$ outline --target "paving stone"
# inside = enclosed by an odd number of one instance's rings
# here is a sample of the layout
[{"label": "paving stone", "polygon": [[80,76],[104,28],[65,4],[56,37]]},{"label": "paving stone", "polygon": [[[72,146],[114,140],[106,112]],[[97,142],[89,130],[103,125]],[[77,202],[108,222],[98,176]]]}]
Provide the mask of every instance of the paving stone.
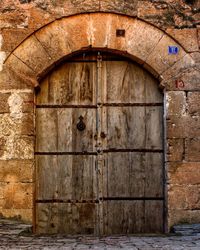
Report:
[{"label": "paving stone", "polygon": [[192,236],[172,236],[168,237],[164,235],[162,236],[147,237],[127,236],[94,237],[92,236],[81,236],[67,237],[59,235],[39,236],[34,235],[30,233],[22,235],[23,231],[29,229],[31,225],[24,224],[17,221],[11,220],[0,219],[0,250],[8,249],[15,250],[30,249],[38,250],[36,249],[49,250],[59,249],[64,250],[88,249],[103,250],[116,249],[137,250],[200,250],[200,233]]}]

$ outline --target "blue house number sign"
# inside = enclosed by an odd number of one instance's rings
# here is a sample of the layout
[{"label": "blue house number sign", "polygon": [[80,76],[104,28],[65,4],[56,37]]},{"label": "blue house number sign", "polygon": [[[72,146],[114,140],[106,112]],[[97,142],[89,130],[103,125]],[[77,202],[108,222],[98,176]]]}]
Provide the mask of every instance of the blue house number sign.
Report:
[{"label": "blue house number sign", "polygon": [[179,50],[180,49],[176,46],[168,46],[168,54],[178,54]]}]

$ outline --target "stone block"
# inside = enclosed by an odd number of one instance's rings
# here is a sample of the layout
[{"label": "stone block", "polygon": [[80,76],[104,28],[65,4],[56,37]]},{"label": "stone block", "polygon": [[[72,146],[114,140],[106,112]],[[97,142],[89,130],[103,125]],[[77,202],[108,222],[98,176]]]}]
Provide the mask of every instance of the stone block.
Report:
[{"label": "stone block", "polygon": [[[11,113],[15,111],[16,114],[18,112],[16,111],[23,113],[33,113],[34,109],[34,95],[33,91],[24,89],[22,90],[10,90],[11,92],[4,90],[2,94],[0,91],[0,114],[3,113]],[[12,106],[13,104],[13,108]]]},{"label": "stone block", "polygon": [[[0,86],[3,85],[4,89],[6,89],[15,88],[12,86],[16,86],[17,89],[22,88],[33,88],[33,87],[38,85],[35,72],[29,67],[19,59],[13,54],[9,56],[5,63],[6,67],[5,71],[3,71],[3,79],[0,80]],[[17,82],[14,81],[18,80],[17,81]]]},{"label": "stone block", "polygon": [[32,223],[33,217],[33,211],[32,207],[31,209],[15,209],[11,208],[9,209],[1,208],[0,211],[0,216],[1,216],[5,218],[21,220],[25,222]]},{"label": "stone block", "polygon": [[4,195],[4,202],[3,209],[31,209],[33,206],[33,184],[31,183],[14,183],[10,182],[5,186]]},{"label": "stone block", "polygon": [[[193,115],[200,115],[200,91],[198,92],[188,92],[187,98],[188,104],[188,112]],[[200,82],[200,79],[199,80]]]},{"label": "stone block", "polygon": [[168,190],[168,204],[169,208],[178,209],[191,209],[189,210],[195,209],[199,209],[200,207],[200,185],[186,185],[182,186],[178,185],[170,185],[169,189]]},{"label": "stone block", "polygon": [[[98,28],[95,33],[94,40],[97,45],[93,44],[96,46],[98,46],[98,31],[105,37],[105,41],[102,45],[109,48],[118,50],[124,52],[122,51],[126,52],[128,47],[127,44],[127,40],[130,35],[130,33],[129,29],[131,25],[135,26],[134,24],[135,20],[132,19],[127,17],[119,16],[115,15],[111,15],[109,16],[111,17],[107,16],[107,22],[104,30],[101,29],[101,24],[96,20],[97,21],[96,24]],[[118,31],[116,30],[124,30],[125,32],[124,36],[117,36],[116,32]]]},{"label": "stone block", "polygon": [[34,114],[32,113],[23,113],[23,117],[22,117],[20,129],[19,134],[24,135],[30,135],[28,136],[34,135]]},{"label": "stone block", "polygon": [[33,135],[34,133],[34,120],[33,113],[18,113],[17,112],[16,117],[13,117],[9,114],[0,114],[0,132],[2,136],[6,136],[23,135]]},{"label": "stone block", "polygon": [[189,28],[181,29],[175,29],[169,28],[165,31],[170,35],[177,41],[182,45],[187,52],[191,52],[198,51],[199,48],[198,43],[197,34],[197,30],[196,28],[192,28],[188,29]]},{"label": "stone block", "polygon": [[[134,20],[136,21],[134,22],[128,26],[126,38],[126,47],[127,52],[139,58],[145,62],[147,59],[147,64],[154,68],[154,64],[153,66],[149,60],[148,62],[148,57],[153,51],[155,47],[158,43],[161,38],[164,34],[162,31],[148,24],[138,20]],[[163,48],[162,50],[161,54],[162,52],[163,54]],[[156,67],[155,70],[157,69]]]},{"label": "stone block", "polygon": [[167,117],[174,115],[181,116],[186,114],[186,93],[183,91],[170,91],[166,92],[166,99],[167,105],[166,103],[167,109]]},{"label": "stone block", "polygon": [[101,0],[100,3],[100,11],[111,11],[120,13],[123,12],[124,6],[124,0],[123,2],[119,0]]},{"label": "stone block", "polygon": [[80,50],[80,49],[89,47],[91,44],[91,35],[89,22],[90,20],[90,15],[88,14],[84,14],[86,15],[80,15],[78,18],[75,16],[70,17],[70,20],[67,19],[63,19],[63,22],[60,22],[59,26],[60,25],[64,33],[68,34],[68,43],[71,51],[75,52],[76,51]]},{"label": "stone block", "polygon": [[64,20],[57,20],[53,23],[51,23],[51,24],[36,32],[35,35],[45,49],[54,61],[56,61],[71,53],[71,50],[68,43],[69,36],[68,38],[68,33],[63,31],[62,26],[59,24],[64,22],[62,21]]},{"label": "stone block", "polygon": [[168,211],[168,222],[169,228],[174,225],[179,224],[188,223],[186,224],[196,223],[200,223],[200,210],[188,210],[176,209],[170,208]]},{"label": "stone block", "polygon": [[145,20],[149,23],[151,23],[156,26],[163,30],[167,28],[165,27],[170,27],[174,24],[173,13],[171,10],[171,8],[168,8],[168,4],[167,1],[146,1],[141,0],[139,1],[138,2],[138,12],[137,16],[141,19]]},{"label": "stone block", "polygon": [[180,78],[182,72],[184,74],[185,71],[189,69],[192,71],[193,70],[195,70],[195,62],[191,55],[187,54],[183,57],[179,59],[181,60],[175,60],[171,67],[166,67],[164,71],[164,72],[160,73],[162,74],[161,76],[165,81],[169,80],[175,76],[179,75]]},{"label": "stone block", "polygon": [[[159,74],[162,74],[164,79],[165,79],[170,76],[167,76],[162,73],[170,70],[168,69],[171,68],[175,63],[183,58],[186,54],[186,52],[172,39],[168,36],[167,35],[163,35],[163,36],[158,43],[157,43],[155,47],[148,57],[146,61],[147,64],[152,66]],[[176,46],[180,49],[179,50],[178,54],[171,54],[173,55],[168,54],[168,46],[173,46],[171,45]]]},{"label": "stone block", "polygon": [[162,85],[166,86],[166,90],[172,91],[173,90],[182,91],[187,90],[185,91],[196,90],[200,90],[200,72],[199,70],[190,68],[190,69],[187,70],[174,76],[169,80],[167,82],[163,81],[162,84]]},{"label": "stone block", "polygon": [[8,91],[12,89],[30,89],[30,87],[27,83],[26,81],[22,80],[22,78],[18,77],[16,73],[15,72],[4,65],[3,70],[4,71],[0,71],[0,86],[1,90],[8,90]]},{"label": "stone block", "polygon": [[[4,192],[6,183],[5,182],[1,182],[0,180],[0,199],[3,200],[4,196]],[[1,208],[1,204],[0,206]]]},{"label": "stone block", "polygon": [[168,183],[170,183],[172,185],[198,185],[200,182],[200,162],[171,162],[167,164],[168,174]]},{"label": "stone block", "polygon": [[130,1],[132,0],[119,1],[121,0],[101,0],[100,3],[100,11],[111,12],[126,14],[133,16],[136,16],[137,14],[137,8],[138,0]]},{"label": "stone block", "polygon": [[170,116],[167,121],[167,137],[168,139],[177,138],[189,138],[200,137],[200,117],[196,116],[193,117],[189,115],[186,115],[182,116]]},{"label": "stone block", "polygon": [[5,137],[0,137],[0,157],[3,156],[5,149],[6,145],[6,141]]},{"label": "stone block", "polygon": [[7,29],[2,29],[1,33],[3,37],[3,43],[2,50],[7,52],[11,52],[27,37],[35,30],[30,29],[12,28],[5,28]]},{"label": "stone block", "polygon": [[195,67],[199,69],[200,71],[200,51],[198,52],[194,52],[190,54],[194,60],[195,62]]},{"label": "stone block", "polygon": [[4,161],[0,160],[0,183],[2,182],[11,183],[15,183],[26,182],[26,183],[34,181],[33,180],[34,162],[31,160],[10,160]]},{"label": "stone block", "polygon": [[138,4],[139,0],[133,0],[135,1],[129,0],[124,0],[123,3],[124,1],[124,6],[123,13],[127,15],[133,16],[137,16]]},{"label": "stone block", "polygon": [[[34,30],[35,31],[46,25],[51,22],[62,16],[59,10],[57,12],[55,6],[51,6],[51,5],[44,1],[41,1],[37,3],[37,7],[39,8],[29,8],[27,15],[32,17],[28,20],[28,29]],[[46,11],[44,11],[45,6],[46,4]],[[48,11],[51,13],[50,15],[48,12]],[[62,9],[62,13],[63,15],[63,11]],[[41,8],[38,7],[40,6]],[[43,8],[42,6],[43,4]]]},{"label": "stone block", "polygon": [[[128,18],[125,18],[125,24],[119,24],[119,18],[121,21],[121,18],[116,15],[104,13],[101,14],[97,13],[95,14],[90,15],[89,26],[89,30],[88,32],[90,36],[90,43],[93,47],[97,47],[105,48],[107,47],[112,48],[111,44],[116,43],[116,38],[119,42],[119,44],[121,40],[124,46],[125,41],[124,37],[121,37],[117,39],[116,35],[116,28],[120,29],[124,28],[124,25],[128,22]],[[104,27],[103,29],[100,27]],[[102,14],[102,19],[101,17]],[[121,45],[120,43],[119,46]]]},{"label": "stone block", "polygon": [[12,135],[5,137],[6,141],[6,143],[4,153],[0,158],[0,160],[20,159],[34,159],[34,137],[32,136],[21,136],[13,134]]},{"label": "stone block", "polygon": [[[69,14],[67,15],[70,15],[80,13],[86,12],[86,13],[90,12],[94,12],[99,11],[100,7],[99,1],[89,0],[81,0],[81,3],[80,0],[71,0],[69,1],[61,1],[59,2],[63,3],[63,9],[66,11],[64,12]],[[63,12],[61,8],[61,13],[63,16]],[[55,9],[53,5],[52,8],[53,9]]]},{"label": "stone block", "polygon": [[10,93],[0,93],[0,114],[4,113],[8,113],[9,111],[8,99],[10,95]]},{"label": "stone block", "polygon": [[167,161],[181,161],[183,160],[184,146],[184,139],[168,139],[167,142]]},{"label": "stone block", "polygon": [[41,44],[38,40],[33,34],[32,36],[31,36],[27,39],[13,52],[15,56],[21,60],[23,62],[31,69],[35,72],[36,75],[38,75],[49,67],[53,62],[51,57],[47,53]]},{"label": "stone block", "polygon": [[185,152],[185,156],[187,161],[194,161],[192,162],[200,161],[200,139],[198,138],[193,138],[189,139],[186,139]]}]

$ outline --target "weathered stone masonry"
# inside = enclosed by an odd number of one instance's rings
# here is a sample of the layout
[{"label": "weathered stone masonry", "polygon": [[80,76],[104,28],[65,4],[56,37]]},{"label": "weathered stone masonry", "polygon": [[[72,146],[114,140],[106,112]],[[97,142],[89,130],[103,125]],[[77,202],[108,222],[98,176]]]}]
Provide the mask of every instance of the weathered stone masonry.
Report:
[{"label": "weathered stone masonry", "polygon": [[[166,167],[167,183],[166,187],[168,218],[168,225],[184,222],[200,222],[200,73],[200,9],[199,1],[175,1],[110,1],[106,0],[100,1],[85,0],[81,1],[44,1],[40,0],[30,1],[18,1],[4,0],[0,4],[0,132],[0,211],[3,216],[8,217],[18,216],[24,220],[31,221],[33,216],[34,184],[34,89],[38,84],[38,79],[47,72],[54,67],[55,63],[71,53],[90,46],[100,48],[106,48],[124,52],[154,74],[160,81],[165,93],[166,111]],[[125,38],[116,38],[115,34],[116,28],[123,28],[127,31]],[[176,55],[168,55],[168,45],[176,45],[180,52]],[[82,14],[86,12],[96,12],[92,14]]]}]

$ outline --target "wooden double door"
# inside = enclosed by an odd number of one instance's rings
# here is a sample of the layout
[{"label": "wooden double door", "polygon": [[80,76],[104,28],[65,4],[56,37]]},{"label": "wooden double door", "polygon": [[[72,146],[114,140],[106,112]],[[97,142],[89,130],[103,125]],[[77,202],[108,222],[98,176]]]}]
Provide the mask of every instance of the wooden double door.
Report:
[{"label": "wooden double door", "polygon": [[37,95],[36,118],[36,198],[35,202],[36,212],[36,233],[92,234],[99,235],[145,233],[158,233],[163,232],[163,213],[164,209],[163,180],[163,97],[159,90],[157,81],[147,72],[136,64],[123,58],[118,58],[110,54],[91,53],[78,56],[67,61],[53,71],[42,81],[40,91]]}]

